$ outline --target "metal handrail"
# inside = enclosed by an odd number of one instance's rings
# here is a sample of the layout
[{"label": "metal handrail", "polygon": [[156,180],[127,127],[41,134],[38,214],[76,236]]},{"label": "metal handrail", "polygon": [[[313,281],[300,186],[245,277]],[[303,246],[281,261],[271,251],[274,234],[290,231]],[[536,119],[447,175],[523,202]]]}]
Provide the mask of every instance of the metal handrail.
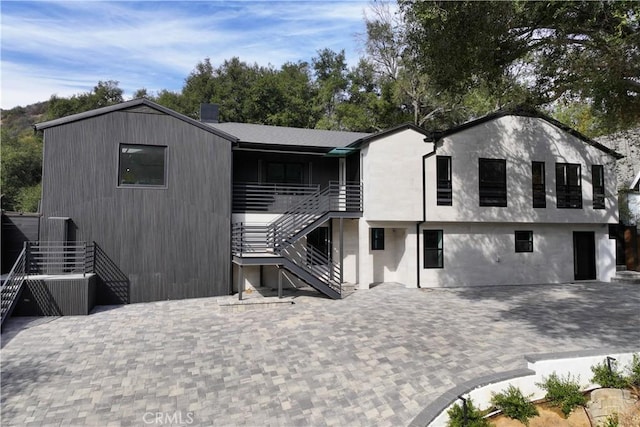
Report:
[{"label": "metal handrail", "polygon": [[311,195],[274,220],[270,224],[270,239],[274,244],[275,251],[293,243],[290,239],[325,214],[332,211],[362,211],[362,183],[351,183],[341,184],[332,180],[327,187]]},{"label": "metal handrail", "polygon": [[284,256],[296,265],[337,292],[341,294],[341,271],[339,263],[336,263],[325,254],[314,247],[309,245],[292,245],[282,250]]},{"label": "metal handrail", "polygon": [[246,253],[262,253],[270,251],[273,247],[272,243],[268,240],[268,224],[249,224],[241,222],[232,224],[232,253],[238,255]]},{"label": "metal handrail", "polygon": [[286,212],[302,200],[320,189],[320,185],[296,184],[260,183],[248,182],[240,182],[233,185],[233,212],[257,211],[262,212]]},{"label": "metal handrail", "polygon": [[25,246],[18,257],[2,286],[0,289],[0,308],[1,314],[0,321],[0,325],[4,322],[5,318],[9,316],[15,305],[17,299],[17,295],[28,274],[27,271],[27,249],[25,244]]},{"label": "metal handrail", "polygon": [[88,273],[92,272],[94,268],[95,246],[93,243],[81,242],[64,242],[46,241],[44,242],[36,241],[34,242],[25,242],[26,258],[27,258],[26,269],[26,274],[53,274],[58,275],[82,273],[84,277]]}]

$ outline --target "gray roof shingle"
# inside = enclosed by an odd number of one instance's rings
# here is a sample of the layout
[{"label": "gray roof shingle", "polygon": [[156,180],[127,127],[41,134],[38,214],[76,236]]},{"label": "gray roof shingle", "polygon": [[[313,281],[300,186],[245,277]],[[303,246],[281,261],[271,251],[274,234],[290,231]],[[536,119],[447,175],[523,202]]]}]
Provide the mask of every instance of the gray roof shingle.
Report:
[{"label": "gray roof shingle", "polygon": [[227,134],[235,136],[241,142],[247,143],[305,147],[318,147],[327,148],[344,147],[370,135],[369,133],[323,130],[273,126],[268,125],[250,124],[231,122],[225,123],[207,123],[205,124],[212,127]]}]

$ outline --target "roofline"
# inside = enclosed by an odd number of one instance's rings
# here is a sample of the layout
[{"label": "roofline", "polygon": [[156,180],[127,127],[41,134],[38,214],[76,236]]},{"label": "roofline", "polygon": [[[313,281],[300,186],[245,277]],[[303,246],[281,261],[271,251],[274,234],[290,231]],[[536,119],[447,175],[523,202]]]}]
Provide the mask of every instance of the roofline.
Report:
[{"label": "roofline", "polygon": [[588,144],[618,159],[624,158],[625,156],[588,137],[567,125],[534,108],[521,105],[513,108],[501,109],[474,120],[453,127],[443,131],[435,131],[430,133],[430,139],[435,142],[451,135],[495,119],[510,116],[530,117],[542,119]]},{"label": "roofline", "polygon": [[429,136],[429,132],[409,122],[407,122],[388,129],[377,132],[364,137],[359,139],[348,145],[344,148],[360,148],[362,145],[398,132],[409,129],[413,130],[422,134],[426,137]]},{"label": "roofline", "polygon": [[325,154],[337,147],[331,146],[310,146],[304,145],[282,144],[261,143],[251,142],[246,142],[239,139],[236,145],[237,149],[263,151],[290,151],[316,153]]},{"label": "roofline", "polygon": [[134,100],[126,101],[121,103],[84,112],[75,114],[52,120],[35,124],[34,129],[39,131],[73,122],[104,115],[113,112],[128,109],[132,107],[143,105],[161,112],[225,139],[231,142],[238,143],[238,138],[186,116],[175,111],[144,98],[139,98]]}]

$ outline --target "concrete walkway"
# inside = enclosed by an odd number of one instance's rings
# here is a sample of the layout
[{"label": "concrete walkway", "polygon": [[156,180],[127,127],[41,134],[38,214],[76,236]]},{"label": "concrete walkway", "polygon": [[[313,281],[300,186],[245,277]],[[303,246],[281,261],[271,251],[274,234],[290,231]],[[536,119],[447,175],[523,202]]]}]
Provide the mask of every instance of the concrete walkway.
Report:
[{"label": "concrete walkway", "polygon": [[101,308],[91,315],[80,317],[10,319],[2,335],[1,368],[2,426],[49,425],[135,425],[396,426],[407,425],[428,404],[455,385],[483,375],[525,367],[523,354],[602,348],[640,346],[640,286],[592,283],[586,284],[468,288],[441,290],[408,289],[396,284],[384,284],[339,301],[303,296],[294,299],[295,304],[282,304],[270,309],[232,312],[221,309],[216,298],[164,302]]}]

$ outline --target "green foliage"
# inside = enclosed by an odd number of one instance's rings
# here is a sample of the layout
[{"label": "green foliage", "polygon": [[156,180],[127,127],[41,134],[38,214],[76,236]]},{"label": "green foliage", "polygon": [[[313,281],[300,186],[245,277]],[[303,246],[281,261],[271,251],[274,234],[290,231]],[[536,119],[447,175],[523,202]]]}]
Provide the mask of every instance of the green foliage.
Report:
[{"label": "green foliage", "polygon": [[618,415],[615,413],[610,415],[606,418],[602,427],[619,427],[619,419]]},{"label": "green foliage", "polygon": [[528,400],[532,396],[524,397],[520,389],[510,385],[507,390],[497,394],[493,394],[491,402],[497,408],[502,411],[502,413],[508,417],[519,421],[528,426],[529,422],[529,419],[539,415],[538,411],[533,403]]},{"label": "green foliage", "polygon": [[536,384],[546,391],[546,397],[552,405],[560,407],[565,417],[569,415],[574,408],[578,406],[584,406],[587,400],[580,390],[578,379],[574,379],[569,373],[566,378],[561,378],[554,372],[541,383]]},{"label": "green foliage", "polygon": [[467,399],[467,403],[466,424],[463,407],[461,404],[456,404],[447,411],[449,418],[447,425],[449,427],[490,427],[490,422],[484,417],[485,413],[474,406],[471,399]]},{"label": "green foliage", "polygon": [[607,388],[623,388],[627,385],[627,381],[621,373],[617,369],[614,362],[612,360],[612,366],[610,370],[605,359],[602,363],[597,364],[591,367],[591,370],[594,374],[591,381],[598,384],[602,387]]},{"label": "green foliage", "polygon": [[578,100],[591,106],[596,114],[611,128],[632,126],[640,121],[640,3],[633,1],[606,1],[572,2],[531,1],[491,2],[461,1],[452,2],[400,0],[400,9],[404,15],[408,48],[416,62],[418,72],[429,76],[434,88],[461,97],[473,88],[485,87],[501,105],[516,101],[521,86],[525,88],[528,103],[536,105],[548,105],[560,99]]},{"label": "green foliage", "polygon": [[41,194],[42,190],[41,183],[32,186],[21,188],[18,192],[16,197],[15,210],[22,212],[37,212],[39,207],[39,203],[41,199]]},{"label": "green foliage", "polygon": [[118,81],[99,81],[92,91],[74,95],[68,98],[61,98],[55,95],[51,96],[48,105],[47,116],[47,120],[51,120],[111,105],[123,102],[123,90],[118,87]]},{"label": "green foliage", "polygon": [[37,200],[39,200],[39,193],[34,187],[41,181],[42,165],[42,142],[41,137],[28,130],[16,136],[11,135],[10,131],[2,127],[2,142],[0,150],[2,163],[0,175],[0,185],[2,189],[2,209],[11,211],[12,210],[35,212],[37,208]]},{"label": "green foliage", "polygon": [[636,397],[640,399],[640,355],[636,353],[637,354],[633,354],[632,360],[626,369],[627,373],[626,377],[627,384],[632,390],[635,393]]}]

